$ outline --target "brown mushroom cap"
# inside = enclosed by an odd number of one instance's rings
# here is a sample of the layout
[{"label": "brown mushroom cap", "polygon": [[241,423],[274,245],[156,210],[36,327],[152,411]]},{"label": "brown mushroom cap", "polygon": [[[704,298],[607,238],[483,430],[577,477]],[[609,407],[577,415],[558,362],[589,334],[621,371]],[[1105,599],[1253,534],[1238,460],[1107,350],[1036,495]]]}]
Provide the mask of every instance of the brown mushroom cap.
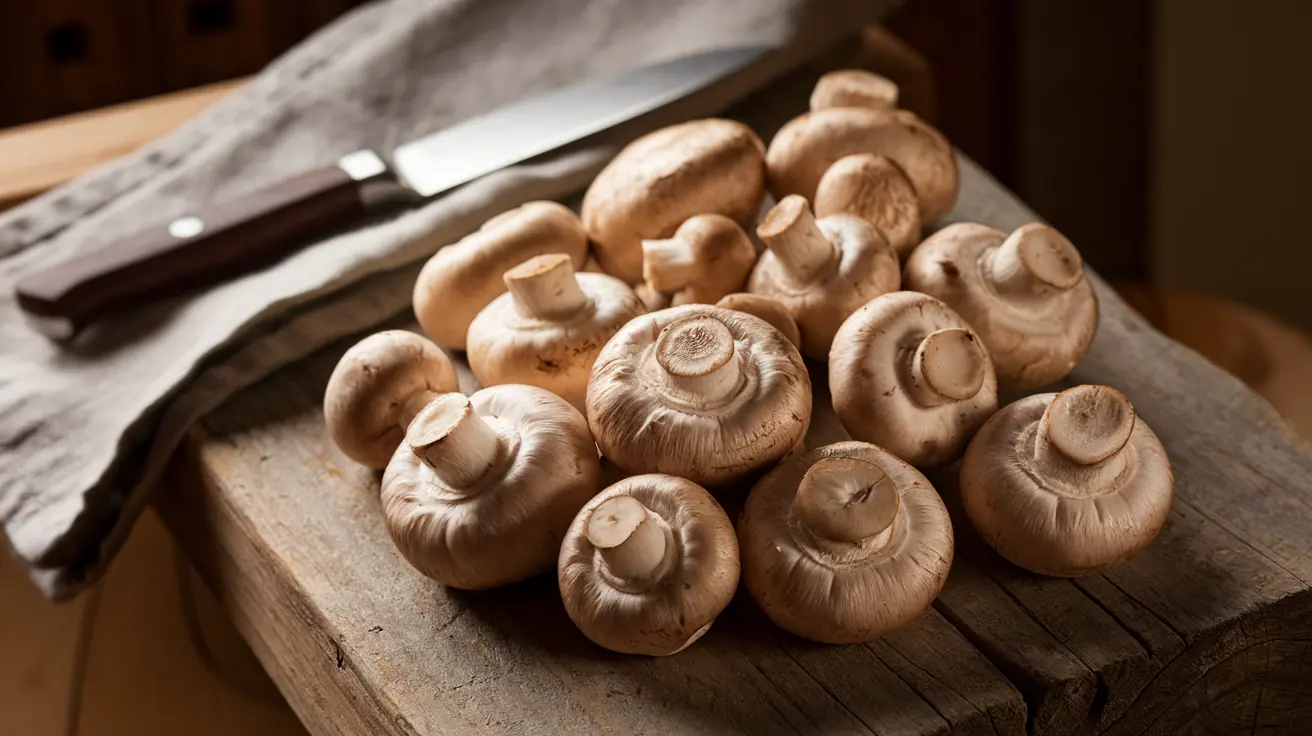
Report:
[{"label": "brown mushroom cap", "polygon": [[957,457],[980,426],[997,410],[997,381],[988,353],[964,320],[943,303],[927,295],[913,292],[896,292],[877,297],[849,317],[836,336],[829,356],[829,382],[834,408],[846,431],[855,439],[875,444],[919,468],[933,468]]},{"label": "brown mushroom cap", "polygon": [[825,74],[819,79],[810,98],[810,110],[816,110],[835,107],[855,107],[885,110],[897,108],[899,90],[895,83],[883,76],[862,69],[847,69],[833,71]]},{"label": "brown mushroom cap", "polygon": [[1089,350],[1098,325],[1098,304],[1078,252],[1057,230],[1039,223],[1027,224],[1009,235],[981,224],[959,223],[947,227],[927,239],[908,259],[905,271],[906,288],[929,294],[949,305],[975,329],[993,358],[999,382],[1004,388],[1021,389],[1047,385],[1067,375]]},{"label": "brown mushroom cap", "polygon": [[695,483],[669,475],[650,474],[626,478],[597,495],[577,514],[559,550],[558,577],[561,595],[570,618],[587,637],[599,645],[617,652],[658,656],[677,653],[703,635],[732,598],[739,580],[738,546],[730,520],[709,493]]},{"label": "brown mushroom cap", "polygon": [[713,304],[721,298],[742,288],[757,259],[757,251],[749,237],[735,221],[721,214],[694,215],[683,223],[670,239],[643,240],[643,278],[648,289],[655,293],[670,295],[670,306],[698,303]]},{"label": "brown mushroom cap", "polygon": [[631,289],[619,279],[600,273],[575,273],[567,254],[539,255],[506,272],[504,277],[509,292],[500,296],[480,312],[471,325],[467,341],[469,363],[481,386],[515,383],[537,386],[553,392],[582,409],[588,382],[594,360],[610,337],[632,318],[646,311]]},{"label": "brown mushroom cap", "polygon": [[718,489],[749,476],[781,459],[805,434],[811,414],[811,383],[799,353],[778,330],[754,316],[707,305],[686,305],[640,316],[629,322],[608,342],[594,365],[587,396],[588,419],[602,453],[628,473],[669,473]]},{"label": "brown mushroom cap", "polygon": [[372,335],[360,341],[343,354],[330,377],[325,391],[323,408],[326,426],[335,445],[354,461],[369,468],[384,468],[404,436],[407,425],[425,404],[438,394],[456,390],[458,386],[455,370],[447,356],[429,340],[405,330],[389,330]]},{"label": "brown mushroom cap", "polygon": [[780,201],[766,216],[756,232],[770,250],[762,254],[749,279],[748,292],[773,298],[783,303],[793,317],[800,331],[802,352],[810,358],[826,360],[834,336],[845,319],[862,305],[879,295],[899,289],[901,276],[897,256],[876,228],[864,220],[848,215],[835,215],[816,221],[803,197],[789,196]]},{"label": "brown mushroom cap", "polygon": [[842,442],[815,449],[776,467],[753,488],[738,526],[743,580],[760,607],[780,627],[802,637],[831,644],[868,641],[905,626],[929,608],[947,578],[954,551],[952,526],[944,503],[927,479],[911,466],[878,447],[863,442]]},{"label": "brown mushroom cap", "polygon": [[835,214],[850,214],[870,222],[882,233],[902,260],[920,243],[922,226],[917,194],[910,181],[894,161],[884,156],[863,153],[843,157],[833,164],[820,180],[815,197],[815,214],[821,218]]},{"label": "brown mushroom cap", "polygon": [[764,194],[765,178],[764,147],[757,134],[740,122],[705,118],[659,129],[629,144],[601,171],[585,194],[581,209],[584,225],[594,244],[599,262],[606,271],[634,285],[642,280],[642,240],[669,238],[684,221],[698,214],[723,214],[744,227],[751,225]]},{"label": "brown mushroom cap", "polygon": [[967,449],[960,471],[961,498],[968,517],[983,539],[1010,562],[1036,573],[1067,577],[1091,574],[1118,563],[1148,546],[1167,521],[1173,501],[1173,472],[1161,442],[1119,391],[1105,386],[1081,385],[1062,392],[1028,396],[1001,409],[982,427]]},{"label": "brown mushroom cap", "polygon": [[505,290],[501,274],[531,257],[547,253],[568,254],[575,269],[583,267],[588,254],[588,241],[579,218],[566,207],[555,202],[535,201],[505,212],[485,222],[479,230],[440,250],[423,266],[414,288],[413,303],[416,316],[422,327],[439,345],[464,350],[468,327],[480,311]]},{"label": "brown mushroom cap", "polygon": [[716,306],[753,315],[767,322],[778,330],[795,346],[800,347],[800,333],[795,321],[782,302],[770,297],[747,293],[733,293],[717,301]]},{"label": "brown mushroom cap", "polygon": [[880,110],[851,107],[833,107],[806,113],[786,124],[771,141],[767,154],[770,188],[777,199],[794,193],[813,200],[819,183],[828,168],[845,156],[860,153],[881,154],[896,162],[912,183],[919,197],[922,222],[933,222],[947,213],[955,202],[959,186],[957,166],[950,144],[942,134],[907,110]]},{"label": "brown mushroom cap", "polygon": [[384,473],[380,497],[389,533],[403,556],[421,572],[447,586],[465,589],[485,589],[516,582],[554,567],[560,543],[574,515],[599,488],[599,459],[583,416],[563,399],[545,390],[520,384],[485,388],[469,397],[451,392],[434,400],[416,417]]}]

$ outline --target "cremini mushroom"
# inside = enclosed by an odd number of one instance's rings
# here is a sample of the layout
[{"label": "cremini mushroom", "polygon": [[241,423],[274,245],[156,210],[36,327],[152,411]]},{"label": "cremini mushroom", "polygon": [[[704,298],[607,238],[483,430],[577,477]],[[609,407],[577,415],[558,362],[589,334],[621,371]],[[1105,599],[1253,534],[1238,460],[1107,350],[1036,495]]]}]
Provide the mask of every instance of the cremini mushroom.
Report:
[{"label": "cremini mushroom", "polygon": [[583,415],[563,399],[541,388],[519,385],[487,387],[467,397],[458,393],[442,394],[418,413],[383,475],[381,497],[387,528],[400,553],[419,571],[445,585],[463,589],[486,589],[515,582],[553,568],[566,529],[577,512],[599,489],[599,459]]},{"label": "cremini mushroom", "polygon": [[627,473],[669,473],[718,491],[746,479],[778,461],[806,434],[811,412],[811,384],[799,352],[779,331],[752,315],[707,305],[684,305],[641,316],[628,323],[607,343],[594,366],[587,393],[587,417],[602,453]]},{"label": "cremini mushroom", "polygon": [[916,467],[931,468],[956,458],[982,424],[996,411],[998,403],[996,377],[987,351],[965,321],[942,302],[917,292],[895,292],[873,299],[845,321],[834,340],[829,359],[829,385],[834,408],[844,428],[855,439],[876,444]]},{"label": "cremini mushroom", "polygon": [[947,227],[928,238],[910,255],[905,268],[905,288],[932,295],[949,305],[975,329],[989,351],[1003,389],[1025,389],[1049,384],[1067,375],[1088,351],[1098,325],[1098,305],[1078,252],[1066,238],[1049,226],[1039,223],[1027,224],[1010,234],[976,223],[958,223]]},{"label": "cremini mushroom", "polygon": [[1032,395],[1002,408],[980,430],[967,449],[960,471],[960,494],[966,514],[983,539],[1013,564],[1039,574],[1068,577],[1091,574],[1118,563],[1148,546],[1166,522],[1173,502],[1173,473],[1164,447],[1121,392],[1106,386],[1080,385],[1062,392]]},{"label": "cremini mushroom", "polygon": [[402,439],[411,420],[429,401],[439,394],[457,390],[457,375],[448,357],[428,339],[405,330],[389,330],[372,335],[355,344],[342,355],[330,377],[325,391],[323,407],[326,426],[335,445],[352,460],[372,469],[384,468]]},{"label": "cremini mushroom", "polygon": [[588,241],[578,217],[566,207],[555,202],[535,201],[505,212],[485,222],[479,230],[440,250],[423,266],[415,285],[413,295],[414,312],[422,327],[439,345],[464,350],[469,325],[482,309],[505,290],[501,274],[531,257],[548,253],[566,253],[575,268],[583,268],[588,252]]},{"label": "cremini mushroom", "polygon": [[857,69],[844,69],[826,73],[818,81],[812,93],[809,106],[812,111],[835,107],[857,107],[884,110],[897,108],[899,91],[896,84],[887,78],[869,71]]},{"label": "cremini mushroom", "polygon": [[956,199],[959,185],[957,167],[951,146],[943,135],[909,111],[872,109],[855,107],[830,107],[806,113],[786,124],[772,139],[767,154],[770,190],[778,198],[795,194],[814,200],[820,179],[834,163],[851,154],[868,153],[883,155],[895,162],[911,182],[918,196],[921,220],[929,224],[949,212]]},{"label": "cremini mushroom", "polygon": [[482,386],[512,383],[527,384],[550,390],[582,409],[592,365],[604,345],[619,328],[645,310],[631,289],[619,279],[600,273],[575,273],[569,256],[562,254],[536,256],[506,272],[503,278],[509,291],[493,300],[471,323],[467,340],[467,353],[471,369]]},{"label": "cremini mushroom", "polygon": [[561,546],[558,565],[558,581],[565,608],[576,626],[594,643],[617,652],[659,656],[677,653],[700,638],[731,600],[739,580],[738,546],[730,519],[707,491],[691,481],[668,475],[650,474],[627,477],[596,496],[577,514]]},{"label": "cremini mushroom", "polygon": [[581,208],[582,218],[603,269],[633,285],[643,279],[643,240],[670,238],[684,221],[698,214],[722,214],[746,228],[753,222],[764,194],[765,178],[764,146],[754,131],[739,122],[721,119],[705,119],[678,124],[655,131],[629,144],[603,169],[586,192]]},{"label": "cremini mushroom", "polygon": [[947,578],[954,551],[952,526],[944,503],[927,479],[913,467],[878,447],[863,442],[842,442],[815,449],[778,466],[753,487],[738,525],[743,580],[760,607],[781,628],[808,639],[836,644],[868,641],[905,626],[929,608]]},{"label": "cremini mushroom", "polygon": [[843,213],[816,221],[805,198],[791,194],[772,208],[757,229],[757,234],[769,249],[761,256],[749,279],[748,292],[773,298],[783,303],[793,317],[800,331],[802,352],[810,358],[826,360],[834,335],[844,320],[859,307],[875,297],[899,289],[901,276],[897,256],[879,231],[865,220]]},{"label": "cremini mushroom", "polygon": [[713,304],[721,298],[742,288],[757,259],[757,251],[749,237],[735,221],[721,214],[696,215],[683,222],[671,238],[642,241],[644,285],[652,292],[668,296],[669,304],[660,307],[698,303]]},{"label": "cremini mushroom", "polygon": [[854,215],[868,221],[881,231],[900,258],[905,259],[921,240],[922,225],[916,191],[898,165],[887,157],[871,154],[854,154],[840,159],[829,168],[819,182],[815,198],[815,214],[821,218],[840,213]]},{"label": "cremini mushroom", "polygon": [[728,295],[718,301],[716,306],[753,315],[767,322],[778,330],[795,346],[800,347],[800,333],[795,321],[782,302],[770,297],[742,292]]}]

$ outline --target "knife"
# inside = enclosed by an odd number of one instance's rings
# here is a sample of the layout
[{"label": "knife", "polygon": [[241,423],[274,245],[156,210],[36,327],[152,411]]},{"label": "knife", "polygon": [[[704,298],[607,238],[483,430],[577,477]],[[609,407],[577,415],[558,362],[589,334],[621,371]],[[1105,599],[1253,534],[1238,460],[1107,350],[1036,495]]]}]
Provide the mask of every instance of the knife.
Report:
[{"label": "knife", "polygon": [[452,126],[395,148],[390,167],[380,154],[367,149],[349,153],[332,166],[301,174],[233,200],[210,205],[151,227],[84,256],[26,275],[16,286],[17,302],[33,328],[58,341],[70,338],[92,321],[240,274],[269,263],[379,207],[400,200],[418,203],[495,171],[557,149],[679,101],[754,63],[772,50],[761,46],[717,50],[682,57],[614,76],[551,91]]}]

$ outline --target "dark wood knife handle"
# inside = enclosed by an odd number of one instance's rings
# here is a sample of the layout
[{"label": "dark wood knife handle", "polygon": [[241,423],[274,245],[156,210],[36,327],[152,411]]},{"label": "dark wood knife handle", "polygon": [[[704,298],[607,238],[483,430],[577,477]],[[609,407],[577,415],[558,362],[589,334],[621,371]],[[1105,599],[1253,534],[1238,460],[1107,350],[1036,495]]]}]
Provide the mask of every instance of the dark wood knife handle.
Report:
[{"label": "dark wood knife handle", "polygon": [[73,260],[24,276],[16,286],[17,301],[36,328],[55,338],[66,339],[91,322],[111,314],[182,293],[265,265],[305,244],[307,239],[327,232],[367,212],[369,193],[396,179],[378,155],[363,150],[342,159],[337,165],[305,173],[230,201],[219,203],[152,227]]}]

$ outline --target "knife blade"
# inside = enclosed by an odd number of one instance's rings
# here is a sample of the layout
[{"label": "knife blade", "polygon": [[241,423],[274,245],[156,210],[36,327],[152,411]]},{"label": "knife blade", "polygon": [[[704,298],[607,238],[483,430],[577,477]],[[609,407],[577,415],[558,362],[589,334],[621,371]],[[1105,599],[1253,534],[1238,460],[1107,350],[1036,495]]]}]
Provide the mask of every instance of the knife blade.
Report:
[{"label": "knife blade", "polygon": [[24,276],[15,288],[16,301],[32,327],[55,340],[68,340],[93,321],[216,282],[268,264],[384,204],[405,200],[415,204],[501,169],[560,148],[676,102],[752,64],[773,50],[765,47],[737,47],[699,53],[544,93],[465,121],[400,146],[393,150],[391,167],[375,150],[361,150],[346,155],[332,166],[298,175],[230,201],[217,203],[155,225],[88,254]]}]

